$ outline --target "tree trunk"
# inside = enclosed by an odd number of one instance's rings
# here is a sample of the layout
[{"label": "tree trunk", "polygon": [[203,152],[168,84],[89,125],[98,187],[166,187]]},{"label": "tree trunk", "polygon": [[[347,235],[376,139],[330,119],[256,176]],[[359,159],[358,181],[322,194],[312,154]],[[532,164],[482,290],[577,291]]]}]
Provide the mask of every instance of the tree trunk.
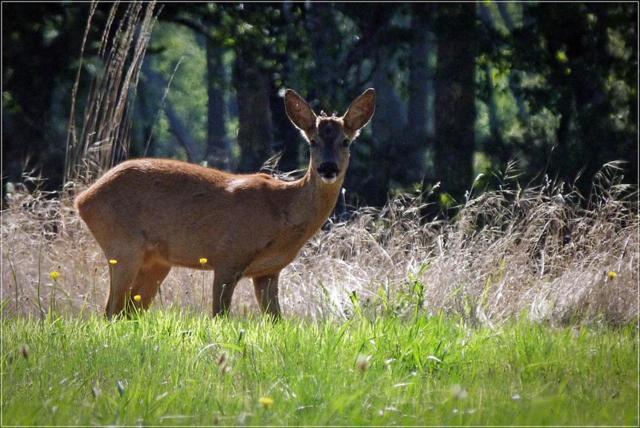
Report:
[{"label": "tree trunk", "polygon": [[210,38],[206,38],[207,72],[207,87],[208,101],[207,124],[207,138],[206,159],[209,164],[219,168],[228,169],[230,160],[230,147],[225,128],[225,119],[226,113],[225,108],[223,87],[225,87],[225,71],[223,61],[223,49]]},{"label": "tree trunk", "polygon": [[292,171],[300,168],[300,147],[304,143],[299,132],[289,120],[286,114],[282,97],[278,95],[278,88],[273,86],[271,92],[270,101],[273,114],[274,136],[275,142],[273,150],[282,154],[278,164],[279,171]]},{"label": "tree trunk", "polygon": [[473,179],[473,157],[475,146],[474,134],[475,112],[475,87],[474,83],[475,61],[475,34],[476,4],[471,4],[443,5],[439,10],[438,23],[437,27],[438,49],[436,80],[434,157],[436,178],[441,183],[440,192],[446,192],[459,203],[463,202],[465,191],[469,189]]},{"label": "tree trunk", "polygon": [[[278,87],[276,82],[271,82],[270,98],[273,123],[274,151],[281,153],[278,170],[289,172],[300,168],[300,149],[303,141],[298,130],[291,124],[285,111],[283,97],[278,93],[284,88]],[[281,25],[285,28],[286,52],[277,54],[276,61],[282,65],[280,81],[296,87],[299,86],[296,82],[295,70],[290,53],[296,49],[294,41],[299,37],[292,22],[294,19],[291,15],[291,3],[286,2],[281,5],[282,17]]]},{"label": "tree trunk", "polygon": [[328,54],[328,50],[332,49],[335,43],[335,32],[326,30],[335,26],[334,5],[330,3],[309,3],[310,8],[305,15],[305,26],[310,38],[310,44],[313,51],[314,66],[311,70],[311,74],[313,81],[312,87],[308,88],[308,100],[314,109],[320,106],[313,104],[313,102],[317,99],[323,102],[327,102],[325,95],[325,88],[335,87],[339,87],[338,82],[344,76],[339,76],[341,65],[336,62],[337,58],[335,55]]},{"label": "tree trunk", "polygon": [[424,175],[424,159],[427,143],[428,102],[430,73],[428,61],[428,56],[431,49],[428,37],[429,28],[426,17],[416,9],[413,10],[411,25],[415,38],[411,44],[411,52],[409,66],[409,94],[407,114],[407,128],[410,136],[407,140],[408,145],[405,152],[405,160],[411,164],[403,166],[403,170],[407,172],[401,181],[404,186],[421,180]]},{"label": "tree trunk", "polygon": [[267,72],[258,67],[254,58],[243,50],[242,46],[238,46],[236,53],[236,62],[234,68],[234,82],[237,97],[239,126],[238,137],[238,144],[240,148],[240,160],[237,168],[239,172],[256,172],[270,155],[273,142],[270,102],[270,80]]},{"label": "tree trunk", "polygon": [[386,203],[390,187],[391,177],[406,177],[407,161],[408,157],[406,151],[410,137],[403,129],[406,120],[403,103],[396,92],[390,77],[389,64],[382,58],[389,58],[389,56],[382,55],[373,77],[373,85],[376,89],[376,112],[371,122],[372,132],[375,137],[370,143],[370,154],[373,168],[368,168],[368,176],[360,193],[364,194],[366,202],[371,205],[381,206]]}]

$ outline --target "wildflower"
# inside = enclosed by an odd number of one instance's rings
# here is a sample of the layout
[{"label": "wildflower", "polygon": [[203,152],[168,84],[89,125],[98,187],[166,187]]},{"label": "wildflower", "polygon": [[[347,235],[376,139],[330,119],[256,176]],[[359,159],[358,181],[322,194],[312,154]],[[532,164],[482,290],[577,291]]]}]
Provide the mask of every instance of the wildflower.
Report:
[{"label": "wildflower", "polygon": [[136,302],[140,302],[142,299],[141,295],[137,294],[135,296],[134,294],[133,300]]},{"label": "wildflower", "polygon": [[607,275],[610,280],[614,280],[616,279],[618,275],[617,272],[613,271],[609,271],[607,274]]},{"label": "wildflower", "polygon": [[50,277],[53,281],[57,281],[61,275],[60,272],[56,271],[52,271],[51,273],[50,271]]},{"label": "wildflower", "polygon": [[274,399],[270,397],[262,397],[259,399],[259,403],[265,408],[270,408],[274,403]]},{"label": "wildflower", "polygon": [[208,263],[208,259],[203,257],[199,259],[199,263],[202,265],[204,265]]},{"label": "wildflower", "polygon": [[118,262],[118,260],[116,259],[109,259],[109,264],[112,265],[116,265]]}]

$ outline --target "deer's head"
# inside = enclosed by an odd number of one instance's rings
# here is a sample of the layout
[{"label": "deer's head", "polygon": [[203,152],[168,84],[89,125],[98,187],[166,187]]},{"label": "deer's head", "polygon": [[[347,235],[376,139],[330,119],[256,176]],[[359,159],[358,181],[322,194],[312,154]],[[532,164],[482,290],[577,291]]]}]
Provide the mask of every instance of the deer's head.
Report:
[{"label": "deer's head", "polygon": [[300,131],[310,145],[311,163],[312,173],[316,173],[324,183],[335,183],[346,171],[349,160],[349,151],[351,143],[356,139],[362,129],[371,119],[375,110],[375,90],[370,88],[365,91],[351,103],[345,114],[340,117],[323,115],[317,116],[310,107],[308,103],[294,91],[289,88],[285,93],[285,109],[290,120]]}]

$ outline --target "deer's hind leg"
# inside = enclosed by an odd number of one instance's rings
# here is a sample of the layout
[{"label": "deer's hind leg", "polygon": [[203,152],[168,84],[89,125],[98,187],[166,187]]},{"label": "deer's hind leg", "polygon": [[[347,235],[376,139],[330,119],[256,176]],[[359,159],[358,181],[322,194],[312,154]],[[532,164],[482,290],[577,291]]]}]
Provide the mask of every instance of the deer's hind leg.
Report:
[{"label": "deer's hind leg", "polygon": [[254,287],[256,298],[263,313],[271,316],[275,319],[280,318],[280,307],[278,297],[278,285],[279,273],[253,278]]},{"label": "deer's hind leg", "polygon": [[131,293],[131,298],[139,294],[141,298],[141,302],[135,302],[135,299],[132,304],[138,307],[147,310],[158,291],[162,282],[166,277],[170,271],[171,267],[158,263],[147,263],[138,271]]}]

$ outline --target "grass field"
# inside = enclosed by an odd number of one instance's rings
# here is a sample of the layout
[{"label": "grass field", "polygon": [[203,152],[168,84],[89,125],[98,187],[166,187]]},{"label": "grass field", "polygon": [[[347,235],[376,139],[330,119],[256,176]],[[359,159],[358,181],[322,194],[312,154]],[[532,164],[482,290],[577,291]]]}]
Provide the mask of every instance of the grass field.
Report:
[{"label": "grass field", "polygon": [[217,319],[175,311],[153,311],[134,318],[113,323],[95,315],[87,319],[47,317],[44,321],[23,318],[3,320],[3,376],[2,425],[72,424],[185,425],[203,424],[318,425],[401,424],[405,425],[466,424],[575,425],[593,424],[638,425],[637,328],[552,328],[525,321],[507,323],[498,328],[468,328],[459,318],[420,315],[407,321],[394,317],[378,317],[374,322],[358,315],[347,322],[286,320],[274,324],[260,317]]}]

